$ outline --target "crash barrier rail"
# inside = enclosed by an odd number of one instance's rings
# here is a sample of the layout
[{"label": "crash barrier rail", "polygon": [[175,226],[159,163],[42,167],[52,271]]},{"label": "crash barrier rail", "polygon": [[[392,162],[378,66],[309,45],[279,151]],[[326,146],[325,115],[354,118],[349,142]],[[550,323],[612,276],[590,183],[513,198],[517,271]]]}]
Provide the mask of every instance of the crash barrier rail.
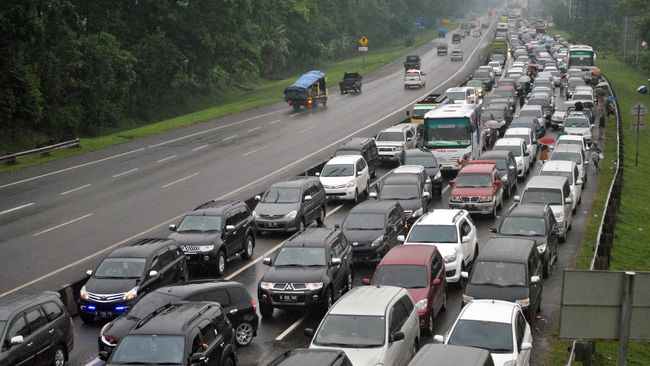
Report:
[{"label": "crash barrier rail", "polygon": [[17,163],[18,159],[31,156],[40,154],[44,155],[48,154],[53,151],[64,148],[71,147],[79,146],[80,142],[79,138],[67,141],[26,151],[10,154],[0,157],[0,163]]}]

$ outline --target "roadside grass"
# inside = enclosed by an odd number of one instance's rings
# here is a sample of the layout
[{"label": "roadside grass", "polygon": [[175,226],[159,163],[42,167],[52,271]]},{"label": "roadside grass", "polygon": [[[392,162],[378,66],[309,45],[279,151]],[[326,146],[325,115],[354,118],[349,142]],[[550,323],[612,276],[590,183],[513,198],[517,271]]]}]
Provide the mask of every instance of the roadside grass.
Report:
[{"label": "roadside grass", "polygon": [[[25,158],[14,164],[0,164],[0,174],[51,161],[85,153],[129,141],[133,139],[149,136],[222,117],[228,115],[265,106],[283,101],[283,90],[301,74],[296,74],[281,80],[257,80],[245,86],[248,90],[240,88],[233,88],[229,91],[220,91],[210,102],[211,106],[203,108],[194,112],[129,129],[112,133],[102,136],[80,139],[80,147],[59,150],[45,156],[36,156]],[[357,71],[365,75],[399,58],[404,54],[429,42],[437,36],[437,29],[432,29],[416,35],[411,46],[405,46],[405,40],[399,40],[383,47],[373,45],[370,39],[369,51],[364,55],[357,55],[323,65],[315,65],[313,69],[320,69],[327,73],[330,84],[330,93],[336,92],[338,79],[341,81],[344,71]],[[447,29],[456,29],[458,21],[445,25]],[[9,145],[12,141],[0,139],[0,144]],[[204,102],[195,104],[206,104],[205,97]]]}]

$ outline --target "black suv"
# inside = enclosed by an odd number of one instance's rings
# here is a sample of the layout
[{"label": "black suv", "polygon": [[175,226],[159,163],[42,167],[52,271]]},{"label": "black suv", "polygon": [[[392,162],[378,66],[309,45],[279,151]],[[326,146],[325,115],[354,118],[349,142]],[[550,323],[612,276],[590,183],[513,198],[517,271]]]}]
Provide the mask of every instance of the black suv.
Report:
[{"label": "black suv", "polygon": [[[136,364],[156,365],[160,364],[185,365],[234,366],[236,362],[234,334],[231,325],[219,304],[208,302],[179,302],[163,306],[137,323],[123,338],[110,356],[107,365]],[[101,351],[101,357],[108,358],[107,351]]]},{"label": "black suv", "polygon": [[432,151],[427,148],[419,148],[417,149],[407,149],[405,152],[405,156],[404,165],[418,165],[424,167],[427,174],[431,181],[432,187],[432,191],[436,196],[441,196],[443,180],[437,160]]},{"label": "black suv", "polygon": [[282,354],[265,366],[283,366],[306,365],[333,366],[352,366],[351,362],[344,352],[340,350],[328,349],[293,349]]},{"label": "black suv", "polygon": [[368,165],[369,173],[372,178],[376,178],[376,171],[379,161],[378,149],[373,138],[364,138],[352,138],[341,145],[336,151],[335,156],[344,155],[360,155],[364,158]]},{"label": "black suv", "polygon": [[170,225],[169,229],[174,232],[168,237],[178,242],[187,257],[189,266],[200,266],[213,270],[217,276],[222,276],[225,272],[227,261],[237,255],[246,260],[252,257],[255,245],[255,239],[254,220],[250,210],[244,202],[224,200],[218,201],[213,200],[199,206],[185,216],[178,225]]},{"label": "black suv", "polygon": [[42,292],[40,293],[14,293],[0,298],[0,339],[2,343],[0,354],[0,365],[64,365],[73,347],[73,332],[72,321],[68,312],[56,292]]},{"label": "black suv", "polygon": [[159,287],[187,280],[188,276],[187,261],[181,249],[173,240],[158,238],[147,238],[137,240],[128,246],[116,249],[103,259],[95,271],[89,270],[85,273],[90,277],[81,289],[79,303],[79,315],[84,322],[90,322],[96,318],[109,319],[117,317],[130,307],[143,295]]},{"label": "black suv", "polygon": [[397,174],[389,173],[378,186],[378,192],[371,192],[369,197],[377,198],[381,200],[391,200],[398,201],[405,211],[406,221],[405,225],[407,229],[421,216],[428,211],[428,207],[430,195],[426,190],[425,182],[417,176],[413,174]]},{"label": "black suv", "polygon": [[258,297],[260,312],[264,318],[271,317],[275,308],[291,308],[319,306],[321,310],[327,310],[339,296],[352,288],[353,282],[352,255],[351,249],[341,230],[328,228],[310,228],[289,238],[277,252],[274,258],[264,258],[262,262],[270,267],[259,282],[258,291]]},{"label": "black suv", "polygon": [[516,161],[512,152],[510,151],[488,151],[481,154],[481,160],[490,160],[495,162],[499,173],[501,177],[506,177],[503,187],[505,196],[509,198],[515,193],[517,192],[517,172]]},{"label": "black suv", "polygon": [[398,201],[392,201],[370,200],[361,203],[353,207],[348,213],[343,221],[342,226],[344,235],[352,247],[353,258],[355,262],[363,261],[364,263],[370,261],[378,262],[391,248],[398,244],[397,237],[400,235],[405,235],[405,225],[406,218],[403,210]]},{"label": "black suv", "polygon": [[285,232],[302,231],[307,226],[316,221],[318,225],[322,225],[326,215],[326,193],[318,177],[298,176],[291,179],[273,184],[263,195],[254,197],[258,202],[253,212],[257,230],[262,231],[281,231]]},{"label": "black suv", "polygon": [[256,303],[251,297],[240,282],[197,281],[176,285],[162,287],[146,295],[124,314],[107,324],[102,328],[98,338],[99,351],[107,351],[109,355],[123,336],[137,323],[160,307],[169,304],[180,301],[210,301],[219,303],[222,307],[230,321],[235,331],[237,345],[241,347],[249,344],[257,333],[259,318],[256,312]]}]

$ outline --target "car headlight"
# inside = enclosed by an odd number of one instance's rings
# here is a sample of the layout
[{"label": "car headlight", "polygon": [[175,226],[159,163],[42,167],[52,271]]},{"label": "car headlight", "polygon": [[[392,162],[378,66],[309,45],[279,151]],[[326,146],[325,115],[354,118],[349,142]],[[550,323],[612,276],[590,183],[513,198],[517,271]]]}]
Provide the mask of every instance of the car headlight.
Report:
[{"label": "car headlight", "polygon": [[259,219],[260,217],[258,213],[255,213],[257,212],[253,210],[252,213],[252,217],[253,215],[254,219]]},{"label": "car headlight", "polygon": [[214,245],[206,245],[202,246],[199,246],[199,251],[203,252],[207,252],[215,250],[214,249]]},{"label": "car headlight", "polygon": [[506,362],[502,365],[505,366],[516,366],[517,364],[517,360],[510,360]]},{"label": "car headlight", "polygon": [[126,301],[128,301],[134,299],[137,295],[138,286],[136,286],[130,290],[123,296],[123,300]]},{"label": "car headlight", "polygon": [[422,215],[423,213],[423,207],[419,209],[412,212],[414,213],[411,214],[411,218],[416,218]]},{"label": "car headlight", "polygon": [[312,291],[318,290],[322,288],[323,288],[323,282],[316,282],[314,283],[305,283],[305,286],[307,290]]},{"label": "car headlight", "polygon": [[471,296],[470,296],[463,294],[463,303],[468,303],[470,302],[475,299]]},{"label": "car headlight", "polygon": [[527,308],[530,304],[530,298],[524,298],[526,299],[516,300],[516,303],[523,309]]},{"label": "car headlight", "polygon": [[419,301],[415,304],[415,306],[418,312],[424,311],[427,309],[428,303],[428,298],[427,300],[426,298]]},{"label": "car headlight", "polygon": [[459,196],[450,196],[450,202],[454,202],[461,203],[462,201],[461,197]]},{"label": "car headlight", "polygon": [[83,286],[80,291],[80,298],[83,300],[88,300],[88,293],[85,287],[86,286]]},{"label": "car headlight", "polygon": [[563,221],[565,217],[564,213],[562,212],[557,215],[557,220],[559,221]]},{"label": "car headlight", "polygon": [[439,170],[434,177],[434,180],[438,180],[442,178],[441,173]]},{"label": "car headlight", "polygon": [[518,162],[517,160],[517,167],[523,167],[523,160],[519,160]]},{"label": "car headlight", "polygon": [[457,253],[452,254],[447,256],[445,256],[444,260],[446,264],[448,263],[452,263],[456,261],[457,259]]},{"label": "car headlight", "polygon": [[354,186],[355,184],[355,182],[353,181],[351,181],[344,186],[347,188],[349,188]]},{"label": "car headlight", "polygon": [[260,282],[260,288],[264,290],[270,290],[274,287],[275,283],[267,282]]},{"label": "car headlight", "polygon": [[290,212],[286,215],[285,215],[284,219],[291,220],[296,218],[297,212],[296,210]]},{"label": "car headlight", "polygon": [[382,245],[384,242],[384,236],[382,235],[376,239],[371,243],[371,247],[376,247]]},{"label": "car headlight", "polygon": [[480,196],[478,202],[491,202],[493,197],[491,196]]},{"label": "car headlight", "polygon": [[542,254],[546,251],[547,245],[548,244],[544,243],[537,246],[537,248],[539,253]]}]

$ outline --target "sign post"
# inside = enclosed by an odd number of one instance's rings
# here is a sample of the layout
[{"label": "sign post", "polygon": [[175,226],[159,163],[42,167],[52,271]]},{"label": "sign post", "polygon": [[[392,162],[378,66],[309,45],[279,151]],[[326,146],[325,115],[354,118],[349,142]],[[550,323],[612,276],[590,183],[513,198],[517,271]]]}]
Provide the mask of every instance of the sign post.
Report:
[{"label": "sign post", "polygon": [[[359,52],[366,52],[368,51],[368,47],[367,46],[369,41],[368,40],[365,36],[362,36],[358,41],[359,46],[358,48]],[[365,53],[362,53],[362,67],[365,68]]]},{"label": "sign post", "polygon": [[647,108],[640,102],[636,102],[638,103],[632,107],[631,112],[632,115],[637,117],[637,122],[635,126],[632,127],[636,127],[636,151],[635,166],[638,167],[639,151],[639,144],[641,124],[641,117],[645,116],[647,112]]},{"label": "sign post", "polygon": [[633,295],[635,272],[627,271],[624,276],[623,291],[623,296],[621,306],[619,329],[619,346],[617,358],[617,366],[626,366],[629,349],[630,334],[631,330],[632,312]]}]

